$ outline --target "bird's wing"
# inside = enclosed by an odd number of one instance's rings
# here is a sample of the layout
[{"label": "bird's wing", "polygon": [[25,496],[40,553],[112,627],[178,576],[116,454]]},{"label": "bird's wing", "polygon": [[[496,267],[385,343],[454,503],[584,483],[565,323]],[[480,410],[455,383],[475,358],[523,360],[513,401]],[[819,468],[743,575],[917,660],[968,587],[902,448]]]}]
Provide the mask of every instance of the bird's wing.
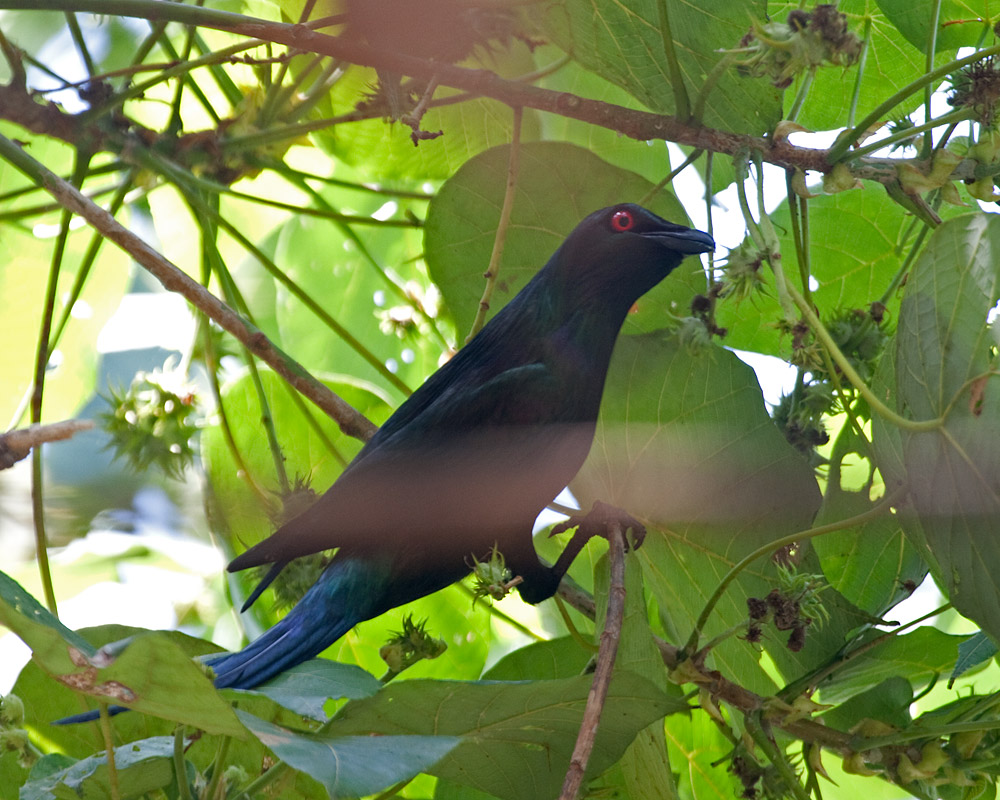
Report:
[{"label": "bird's wing", "polygon": [[531,363],[503,371],[473,389],[454,381],[400,426],[387,425],[385,434],[377,434],[334,484],[311,508],[235,559],[229,566],[230,572],[277,561],[281,562],[335,547],[367,548],[392,545],[393,537],[435,526],[445,529],[464,518],[473,524],[484,481],[503,480],[504,460],[538,442],[537,429],[559,419],[560,384],[544,363]]}]

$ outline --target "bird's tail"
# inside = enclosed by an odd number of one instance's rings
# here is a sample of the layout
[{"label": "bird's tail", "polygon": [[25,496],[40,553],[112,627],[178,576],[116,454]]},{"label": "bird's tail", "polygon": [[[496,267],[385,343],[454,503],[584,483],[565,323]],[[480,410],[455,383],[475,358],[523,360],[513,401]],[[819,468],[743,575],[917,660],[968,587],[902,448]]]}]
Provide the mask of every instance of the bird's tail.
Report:
[{"label": "bird's tail", "polygon": [[385,572],[372,562],[336,557],[294,608],[278,623],[241,651],[215,656],[205,661],[215,672],[216,688],[252,688],[274,677],[280,673],[319,654],[358,623],[378,613],[378,601],[384,592]]},{"label": "bird's tail", "polygon": [[[383,601],[388,581],[387,570],[372,561],[336,557],[294,608],[278,623],[241,651],[213,656],[204,661],[215,671],[216,688],[254,688],[293,666],[315,657],[357,624],[383,611]],[[73,724],[97,719],[99,711],[90,711],[55,721],[57,725]],[[109,713],[116,714],[130,709],[120,706],[110,706]]]}]

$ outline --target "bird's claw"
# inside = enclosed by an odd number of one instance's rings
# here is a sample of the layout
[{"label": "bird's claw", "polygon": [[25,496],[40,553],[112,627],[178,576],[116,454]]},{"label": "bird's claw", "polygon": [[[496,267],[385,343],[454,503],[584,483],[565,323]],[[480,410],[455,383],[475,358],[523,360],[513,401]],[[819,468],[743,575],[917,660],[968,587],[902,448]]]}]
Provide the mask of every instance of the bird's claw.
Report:
[{"label": "bird's claw", "polygon": [[599,501],[595,501],[590,511],[584,515],[574,515],[553,527],[550,537],[577,527],[577,535],[589,539],[596,536],[608,539],[613,526],[618,524],[623,534],[631,530],[631,536],[625,535],[625,551],[638,549],[642,544],[646,535],[646,529],[640,521],[621,508]]}]

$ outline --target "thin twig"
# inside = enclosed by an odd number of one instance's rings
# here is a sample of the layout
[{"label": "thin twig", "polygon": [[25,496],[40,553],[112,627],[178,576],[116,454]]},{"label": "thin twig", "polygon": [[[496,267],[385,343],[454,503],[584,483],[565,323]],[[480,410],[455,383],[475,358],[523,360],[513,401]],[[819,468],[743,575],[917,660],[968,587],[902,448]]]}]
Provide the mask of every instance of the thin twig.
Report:
[{"label": "thin twig", "polygon": [[600,645],[593,682],[588,698],[580,729],[559,800],[576,800],[579,792],[594,744],[600,718],[610,684],[618,648],[625,605],[625,553],[624,532],[620,523],[614,522],[608,532],[610,547],[610,584],[605,625],[600,638]]},{"label": "thin twig", "polygon": [[99,713],[100,727],[104,741],[107,761],[109,788],[109,793],[112,800],[120,800],[119,778],[115,760],[113,737],[107,703],[101,702],[99,706]]},{"label": "thin twig", "polygon": [[13,430],[0,435],[0,470],[9,468],[27,456],[31,449],[43,443],[69,439],[80,431],[92,429],[95,424],[89,420],[68,420],[49,424],[39,424]]},{"label": "thin twig", "polygon": [[484,326],[497,281],[501,260],[510,223],[518,176],[522,114],[523,110],[519,105],[513,109],[514,115],[505,193],[493,247],[488,267],[485,275],[486,283],[471,330],[466,339],[467,344]]}]

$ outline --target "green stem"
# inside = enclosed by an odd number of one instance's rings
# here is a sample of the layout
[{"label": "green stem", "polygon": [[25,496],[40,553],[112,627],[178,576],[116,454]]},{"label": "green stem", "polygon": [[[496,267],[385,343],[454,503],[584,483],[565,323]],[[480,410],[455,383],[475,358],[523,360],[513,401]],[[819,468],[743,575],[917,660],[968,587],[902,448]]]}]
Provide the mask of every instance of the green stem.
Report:
[{"label": "green stem", "polygon": [[394,219],[380,220],[372,217],[343,214],[332,210],[312,208],[250,194],[218,185],[214,185],[213,189],[223,191],[233,197],[278,209],[289,211],[299,216],[311,216],[345,223],[394,228],[419,228],[423,225],[419,220],[407,219]]},{"label": "green stem", "polygon": [[[34,379],[30,402],[31,422],[36,424],[41,423],[46,371],[52,350],[52,329],[59,278],[65,254],[72,214],[67,209],[61,215],[60,230],[53,249],[40,329],[37,340]],[[48,545],[45,521],[44,498],[43,447],[34,447],[32,452],[31,496],[37,561],[47,607],[57,617],[58,611],[47,550]],[[75,186],[81,186],[89,168],[90,155],[77,150],[74,167],[73,182]]]},{"label": "green stem", "polygon": [[[794,305],[790,298],[783,266],[779,239],[765,207],[763,184],[763,167],[762,156],[760,150],[755,150],[752,155],[754,159],[756,171],[756,189],[760,235],[764,244],[762,251],[770,266],[775,279],[775,287],[779,303],[782,309],[786,320],[791,321],[795,318]],[[740,206],[747,208],[748,204],[744,195]]]},{"label": "green stem", "polygon": [[672,170],[659,182],[646,193],[639,201],[639,205],[645,205],[651,201],[659,192],[673,181],[677,175],[689,166],[700,157],[704,150],[700,148],[696,148],[689,154],[679,166]]},{"label": "green stem", "polygon": [[[150,151],[136,151],[135,158],[152,170],[168,176],[181,190],[186,199],[191,203],[195,218],[203,221],[210,220],[221,227],[257,260],[265,270],[284,286],[315,315],[376,370],[384,378],[406,396],[412,393],[408,386],[344,327],[331,316],[306,292],[257,247],[234,225],[202,198],[202,192],[204,183],[170,161]],[[211,184],[206,188],[210,190],[216,185]]]},{"label": "green stem", "polygon": [[669,13],[666,4],[666,0],[657,0],[660,30],[674,101],[676,117],[684,123],[691,118],[691,109],[690,102],[675,48],[671,29]]},{"label": "green stem", "polygon": [[507,178],[504,197],[488,267],[485,274],[486,282],[471,329],[465,340],[467,344],[484,326],[496,285],[507,234],[509,228],[516,191],[519,169],[521,129],[523,108],[518,106],[513,109],[512,141],[510,145]]},{"label": "green stem", "polygon": [[[893,277],[879,301],[883,306],[888,304],[908,273],[913,262],[919,254],[923,240],[931,229],[926,223],[924,223],[900,268]],[[914,219],[914,224],[920,224],[918,220]]]},{"label": "green stem", "polygon": [[[218,377],[219,365],[214,346],[210,324],[206,316],[201,313],[201,323],[205,364],[211,388],[216,404],[216,411],[225,443],[236,468],[236,474],[241,477],[256,497],[262,508],[269,513],[277,510],[272,498],[257,482],[244,460],[234,437],[226,410]],[[203,282],[206,286],[210,279],[210,274],[203,274]]]},{"label": "green stem", "polygon": [[911,741],[925,739],[931,740],[957,733],[970,732],[981,732],[1000,729],[1000,720],[979,719],[970,721],[953,723],[932,727],[916,727],[883,736],[866,738],[858,736],[851,740],[851,749],[856,752],[865,752],[881,747],[898,745]]},{"label": "green stem", "polygon": [[87,46],[86,41],[75,14],[71,10],[65,14],[66,22],[76,48],[84,63],[85,70],[89,76],[94,76],[96,69],[92,57]]},{"label": "green stem", "polygon": [[862,46],[858,61],[855,81],[847,119],[847,128],[853,127],[855,123],[857,107],[859,102],[862,82],[864,77],[866,64],[869,51],[872,25],[872,20],[871,16],[866,16],[864,26],[864,30],[862,36]]},{"label": "green stem", "polygon": [[[193,800],[187,774],[184,750],[185,748],[184,725],[178,725],[174,731],[172,756],[175,778],[177,783],[179,800]],[[206,793],[206,797],[212,796]]]},{"label": "green stem", "polygon": [[806,73],[803,78],[791,107],[784,119],[794,121],[801,109],[807,97],[816,73],[817,66],[812,66]]},{"label": "green stem", "polygon": [[[941,0],[934,0],[931,18],[928,26],[927,43],[925,50],[925,72],[932,71],[936,54],[936,43],[939,27],[941,4]],[[924,99],[925,119],[929,121],[932,117],[931,103],[933,91],[933,87],[928,83],[924,88]],[[933,149],[933,134],[929,129],[923,141],[922,158],[929,158]]]},{"label": "green stem", "polygon": [[790,219],[791,232],[798,264],[800,280],[806,300],[812,304],[809,276],[811,272],[808,232],[808,203],[795,192],[793,185],[794,172],[786,169],[786,189]]},{"label": "green stem", "polygon": [[906,494],[905,487],[885,496],[877,505],[865,512],[851,517],[791,534],[772,541],[752,551],[733,566],[720,581],[706,603],[696,622],[693,630],[684,647],[684,653],[691,654],[696,652],[702,631],[716,605],[730,585],[747,566],[759,558],[764,557],[783,547],[832,532],[860,525],[877,518],[888,512],[892,505]]},{"label": "green stem", "polygon": [[906,140],[926,131],[930,131],[941,126],[963,121],[971,118],[972,114],[971,110],[967,108],[959,108],[923,124],[897,132],[888,136],[854,149],[849,154],[850,159],[860,158],[872,152],[882,149],[899,141]]},{"label": "green stem", "polygon": [[113,734],[108,711],[108,704],[104,702],[99,702],[99,720],[105,748],[108,771],[109,793],[112,800],[121,800],[118,771],[116,766],[113,742]]},{"label": "green stem", "polygon": [[[126,101],[140,97],[156,86],[166,81],[187,76],[195,68],[226,62],[234,55],[261,45],[263,40],[251,39],[195,59],[183,61],[156,73],[156,76],[144,82],[132,85],[127,89],[115,94],[105,102],[92,107],[78,116],[79,124],[84,126],[107,116],[109,112],[122,106]],[[209,103],[206,109],[218,123],[218,115]],[[166,51],[179,60],[179,55],[171,45]],[[205,97],[203,105],[209,102]]]},{"label": "green stem", "polygon": [[758,713],[746,717],[746,729],[755,743],[759,747],[781,776],[786,787],[796,800],[810,800],[809,795],[804,788],[782,749],[763,731]]},{"label": "green stem", "polygon": [[[964,58],[951,61],[927,73],[899,90],[874,109],[858,124],[842,133],[828,152],[828,161],[832,164],[843,159],[854,141],[876,123],[882,120],[899,104],[916,92],[934,84],[951,73],[992,56],[1000,54],[1000,45],[994,45]],[[851,157],[855,157],[852,151]]]},{"label": "green stem", "polygon": [[[86,251],[83,256],[62,314],[56,326],[52,337],[50,346],[54,348],[59,341],[71,317],[73,309],[82,292],[86,280],[90,273],[104,239],[100,234],[95,232]],[[131,178],[135,171],[130,171],[129,176],[118,187],[108,207],[108,212],[115,217],[121,209],[128,193],[134,187]]]},{"label": "green stem", "polygon": [[854,659],[872,650],[906,630],[914,627],[938,615],[951,608],[951,604],[947,603],[913,620],[890,631],[873,638],[821,668],[809,674],[798,679],[781,690],[777,696],[786,702],[790,702],[804,691],[817,687],[819,683],[845,666]]},{"label": "green stem", "polygon": [[576,626],[571,617],[565,603],[559,595],[555,595],[556,606],[567,630],[573,640],[584,650],[594,653],[598,652],[599,647],[585,637]]},{"label": "green stem", "polygon": [[801,294],[793,286],[786,286],[787,290],[815,335],[821,342],[830,354],[837,366],[851,384],[869,404],[871,410],[898,427],[913,432],[928,432],[940,429],[943,424],[943,418],[918,421],[906,418],[889,408],[871,389],[860,376],[840,349],[813,309]]},{"label": "green stem", "polygon": [[225,772],[225,767],[228,754],[232,740],[231,736],[224,736],[221,741],[212,764],[212,772],[211,777],[202,795],[205,800],[216,800],[219,793],[219,789]]},{"label": "green stem", "polygon": [[705,105],[709,96],[722,76],[728,73],[736,57],[734,53],[728,52],[716,63],[705,79],[695,100],[691,116],[693,122],[703,123]]}]

